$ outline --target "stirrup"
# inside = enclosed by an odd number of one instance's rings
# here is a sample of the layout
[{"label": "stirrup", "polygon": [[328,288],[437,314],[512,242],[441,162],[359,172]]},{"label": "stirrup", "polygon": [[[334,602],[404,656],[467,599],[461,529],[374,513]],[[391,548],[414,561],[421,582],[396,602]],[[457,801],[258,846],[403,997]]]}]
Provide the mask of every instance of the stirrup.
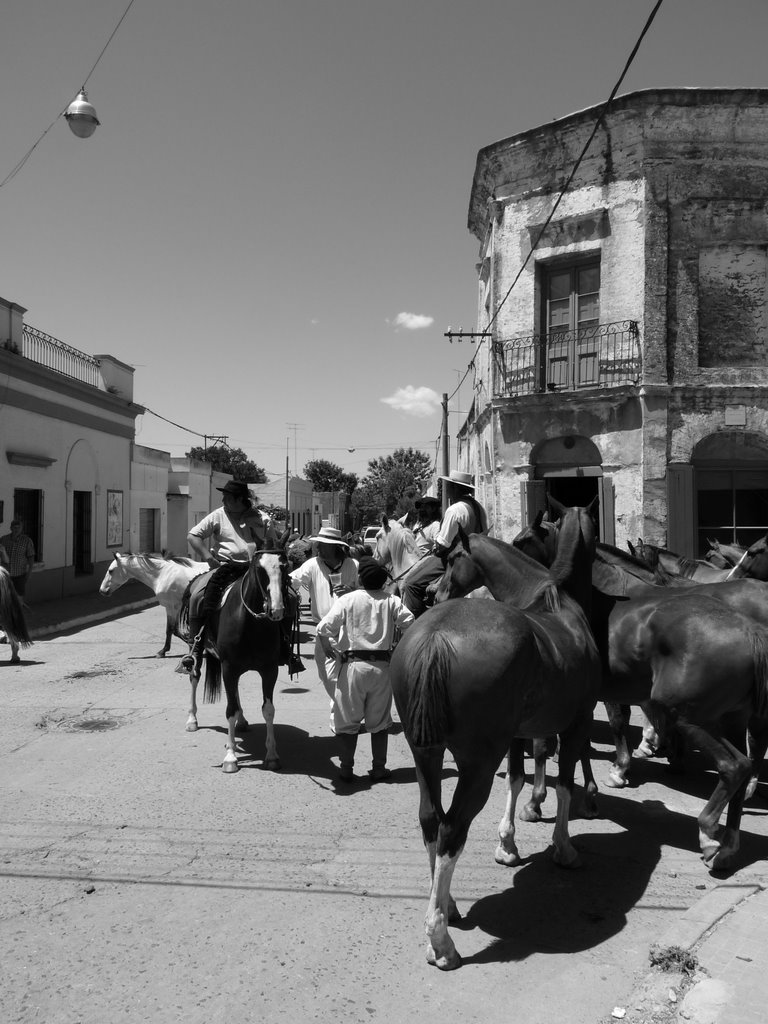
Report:
[{"label": "stirrup", "polygon": [[297,675],[306,670],[306,666],[302,662],[301,658],[296,655],[290,654],[288,662],[288,666],[289,676]]}]

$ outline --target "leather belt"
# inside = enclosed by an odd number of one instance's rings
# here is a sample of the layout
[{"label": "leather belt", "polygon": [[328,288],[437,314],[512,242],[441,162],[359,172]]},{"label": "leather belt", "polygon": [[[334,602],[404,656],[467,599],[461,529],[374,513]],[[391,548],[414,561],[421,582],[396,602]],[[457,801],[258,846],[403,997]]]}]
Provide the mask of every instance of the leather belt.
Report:
[{"label": "leather belt", "polygon": [[344,661],[355,660],[370,662],[381,661],[390,661],[390,651],[361,650],[345,652]]}]

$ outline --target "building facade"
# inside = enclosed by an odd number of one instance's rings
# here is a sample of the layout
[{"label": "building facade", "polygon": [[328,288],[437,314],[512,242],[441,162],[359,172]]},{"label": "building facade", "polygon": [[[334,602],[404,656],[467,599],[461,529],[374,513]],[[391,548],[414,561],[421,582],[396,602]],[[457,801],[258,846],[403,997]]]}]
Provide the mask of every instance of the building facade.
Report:
[{"label": "building facade", "polygon": [[768,531],[768,90],[674,89],[637,92],[616,98],[584,153],[601,108],[591,108],[486,147],[478,153],[467,224],[479,240],[477,346],[474,362],[475,399],[459,438],[462,467],[473,471],[497,535],[510,540],[552,496],[563,503],[584,505],[598,498],[600,539],[622,546],[640,537],[690,557],[702,554],[709,538],[747,545]]}]

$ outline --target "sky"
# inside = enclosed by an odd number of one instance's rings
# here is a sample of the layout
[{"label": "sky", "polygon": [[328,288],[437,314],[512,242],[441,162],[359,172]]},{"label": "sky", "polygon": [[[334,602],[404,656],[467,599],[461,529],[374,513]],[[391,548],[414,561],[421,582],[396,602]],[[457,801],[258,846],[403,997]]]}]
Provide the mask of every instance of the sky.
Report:
[{"label": "sky", "polygon": [[[100,53],[127,8],[129,0],[4,0],[0,42],[0,182],[52,124],[20,171],[0,189],[0,295],[26,308],[25,322],[88,354],[107,353],[134,367],[134,401],[148,410],[137,418],[137,443],[181,456],[208,436],[225,437],[274,478],[300,472],[310,459],[326,459],[363,478],[371,460],[412,446],[438,461],[442,394],[449,394],[449,434],[454,438],[471,402],[471,343],[449,343],[445,331],[474,328],[479,241],[467,230],[467,213],[477,152],[494,142],[607,100],[654,5],[654,0],[221,0],[135,0],[101,58]],[[664,0],[620,90],[687,87],[768,87],[766,0]],[[74,137],[61,114],[97,63],[86,89],[102,124],[88,141]]]}]

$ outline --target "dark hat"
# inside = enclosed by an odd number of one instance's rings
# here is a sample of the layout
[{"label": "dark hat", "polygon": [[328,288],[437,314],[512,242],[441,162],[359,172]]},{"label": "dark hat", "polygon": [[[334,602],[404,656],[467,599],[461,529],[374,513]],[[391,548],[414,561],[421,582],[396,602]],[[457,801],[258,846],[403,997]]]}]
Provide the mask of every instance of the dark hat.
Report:
[{"label": "dark hat", "polygon": [[414,506],[417,510],[423,506],[434,506],[438,507],[442,504],[439,498],[429,495],[423,495],[415,500]]},{"label": "dark hat", "polygon": [[370,556],[364,556],[359,560],[358,567],[358,575],[361,582],[366,590],[380,589],[386,583],[387,577],[387,570]]},{"label": "dark hat", "polygon": [[250,493],[246,484],[241,481],[229,480],[225,486],[215,488],[220,492],[233,495],[235,497],[245,501],[250,500]]}]

